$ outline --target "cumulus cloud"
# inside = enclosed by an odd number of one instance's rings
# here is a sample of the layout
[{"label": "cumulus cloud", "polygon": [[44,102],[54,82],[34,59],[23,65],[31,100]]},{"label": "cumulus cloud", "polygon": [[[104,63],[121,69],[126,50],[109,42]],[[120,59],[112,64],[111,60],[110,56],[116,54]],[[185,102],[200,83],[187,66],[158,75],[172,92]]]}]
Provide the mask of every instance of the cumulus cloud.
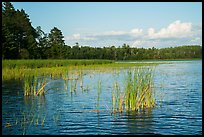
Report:
[{"label": "cumulus cloud", "polygon": [[137,29],[132,29],[131,32],[132,34],[137,35],[142,33],[144,31],[141,29],[135,28]]},{"label": "cumulus cloud", "polygon": [[64,39],[68,40],[72,40],[75,41],[73,40],[77,41],[81,40],[86,41],[95,40],[95,38],[94,37],[82,36],[80,36],[82,35],[78,33],[76,34],[71,35],[73,36],[69,36]]},{"label": "cumulus cloud", "polygon": [[172,23],[166,28],[162,28],[160,31],[156,32],[155,33],[155,29],[151,28],[148,30],[148,34],[149,38],[153,39],[164,38],[182,38],[191,36],[192,32],[191,34],[192,30],[191,31],[192,27],[192,24],[187,22],[181,23],[182,22],[178,20]]}]

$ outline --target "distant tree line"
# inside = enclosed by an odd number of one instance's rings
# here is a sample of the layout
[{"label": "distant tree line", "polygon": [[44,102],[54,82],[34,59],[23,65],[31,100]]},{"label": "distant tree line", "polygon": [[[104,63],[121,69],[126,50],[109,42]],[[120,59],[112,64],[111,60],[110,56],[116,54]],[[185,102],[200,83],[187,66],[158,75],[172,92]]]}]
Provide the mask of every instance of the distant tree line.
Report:
[{"label": "distant tree line", "polygon": [[66,45],[63,39],[64,37],[61,30],[55,27],[47,34],[42,30],[40,26],[36,28],[32,28],[31,22],[28,16],[23,9],[17,11],[10,2],[3,2],[2,5],[2,59],[99,59],[122,60],[133,60],[156,59],[177,59],[198,58],[202,58],[202,46],[196,45],[173,47],[158,49],[153,47],[148,49],[142,48],[133,48],[126,44],[121,45],[121,47],[116,48],[115,46],[99,48],[99,47],[80,46],[79,43],[72,47],[68,45]]}]

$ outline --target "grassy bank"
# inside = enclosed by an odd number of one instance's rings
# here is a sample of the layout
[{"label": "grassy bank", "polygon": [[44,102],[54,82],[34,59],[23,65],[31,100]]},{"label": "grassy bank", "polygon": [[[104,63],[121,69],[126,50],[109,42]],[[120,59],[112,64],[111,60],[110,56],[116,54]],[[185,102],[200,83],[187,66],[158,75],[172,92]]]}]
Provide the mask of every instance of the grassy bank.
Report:
[{"label": "grassy bank", "polygon": [[16,80],[22,80],[26,77],[31,76],[45,76],[58,77],[63,75],[68,70],[82,70],[82,69],[86,70],[86,69],[90,70],[94,70],[98,69],[102,71],[110,71],[110,69],[121,68],[125,68],[139,66],[152,65],[156,65],[159,63],[117,63],[113,61],[109,60],[3,60],[2,63],[2,81],[15,79]]},{"label": "grassy bank", "polygon": [[84,65],[84,66],[88,65],[105,64],[109,64],[115,62],[111,60],[77,60],[71,59],[73,60],[65,60],[67,59],[61,60],[55,60],[57,59],[50,60],[52,59],[44,60],[40,60],[36,59],[38,60],[2,60],[2,68],[7,68],[11,69],[16,68],[36,68],[49,67],[47,68],[54,67],[58,67],[75,66]]}]

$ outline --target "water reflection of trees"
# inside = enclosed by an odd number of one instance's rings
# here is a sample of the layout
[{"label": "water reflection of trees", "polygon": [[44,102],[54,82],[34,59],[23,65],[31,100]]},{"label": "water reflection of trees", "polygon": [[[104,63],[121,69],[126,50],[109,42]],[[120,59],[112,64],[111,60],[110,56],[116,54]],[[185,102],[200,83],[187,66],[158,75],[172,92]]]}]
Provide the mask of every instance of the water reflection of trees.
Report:
[{"label": "water reflection of trees", "polygon": [[153,124],[152,111],[153,110],[149,109],[141,112],[129,112],[126,114],[127,122],[126,122],[128,129],[129,133],[134,134],[151,134],[152,132]]}]

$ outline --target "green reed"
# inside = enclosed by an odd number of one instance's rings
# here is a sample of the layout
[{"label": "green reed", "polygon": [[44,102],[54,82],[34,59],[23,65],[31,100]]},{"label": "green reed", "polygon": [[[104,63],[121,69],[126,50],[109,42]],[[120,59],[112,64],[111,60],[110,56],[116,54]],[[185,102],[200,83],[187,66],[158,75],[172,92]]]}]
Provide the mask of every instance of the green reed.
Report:
[{"label": "green reed", "polygon": [[119,110],[119,109],[120,103],[119,105],[120,100],[119,95],[120,97],[120,88],[118,82],[116,82],[113,84],[112,99],[113,107],[112,108],[114,113],[118,112]]},{"label": "green reed", "polygon": [[[85,69],[92,70],[97,70],[110,71],[110,68],[125,68],[137,66],[156,65],[159,63],[118,63],[113,61],[105,60],[2,60],[2,81],[10,80],[13,79],[18,80],[22,80],[29,75],[35,75],[36,72],[39,76],[50,76],[54,79],[59,78],[65,74],[67,70],[87,70]],[[119,74],[118,71],[117,74]]]},{"label": "green reed", "polygon": [[99,112],[99,104],[100,100],[101,88],[101,80],[98,80],[97,89],[98,94],[97,97],[97,109]]},{"label": "green reed", "polygon": [[132,72],[133,71],[128,71],[128,73],[125,85],[125,109],[128,111],[137,111],[142,110],[146,108],[149,108],[154,107],[155,103],[155,100],[153,96],[154,92],[153,91],[153,73],[151,68],[138,68],[140,69],[136,69]]},{"label": "green reed", "polygon": [[74,66],[82,65],[87,66],[85,65],[105,64],[109,64],[115,62],[111,60],[107,60],[91,59],[90,60],[84,59],[51,59],[38,59],[34,60],[30,59],[28,60],[2,60],[2,68],[35,68],[49,67],[47,68],[56,67],[66,67],[71,65]]},{"label": "green reed", "polygon": [[122,93],[119,85],[116,81],[113,86],[112,97],[112,103],[113,113],[120,112],[125,111],[123,110],[130,111],[138,111],[143,110],[147,108],[151,108],[155,106],[155,101],[153,89],[153,69],[151,68],[136,68],[138,69],[131,70],[131,69],[127,71],[127,75],[123,86],[124,87],[124,91]]},{"label": "green reed", "polygon": [[24,96],[27,96],[32,95],[31,90],[32,78],[29,76],[25,78],[24,83]]},{"label": "green reed", "polygon": [[46,79],[44,78],[38,78],[38,76],[28,76],[24,78],[24,96],[28,96],[33,95],[37,96],[40,95],[45,95],[45,91],[44,89],[46,85]]},{"label": "green reed", "polygon": [[70,91],[72,94],[73,90],[73,84],[71,83],[73,83],[71,79],[70,81]]}]

